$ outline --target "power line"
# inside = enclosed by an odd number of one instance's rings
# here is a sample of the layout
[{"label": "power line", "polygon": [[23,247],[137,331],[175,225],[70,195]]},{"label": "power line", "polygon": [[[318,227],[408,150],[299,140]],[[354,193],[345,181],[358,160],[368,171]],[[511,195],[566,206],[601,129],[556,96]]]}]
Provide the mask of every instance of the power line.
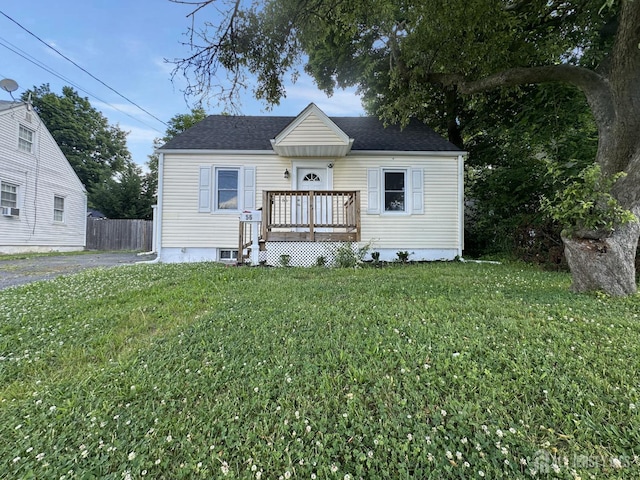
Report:
[{"label": "power line", "polygon": [[0,45],[33,64],[60,79],[99,101],[111,107],[117,111],[150,128],[157,132],[162,133],[161,131],[143,121],[120,109],[116,106],[104,100],[83,88],[73,81],[60,74],[42,62],[2,37],[0,37]]},{"label": "power line", "polygon": [[55,48],[50,45],[11,17],[2,11],[0,11],[2,15],[14,23],[30,35],[35,38],[44,45],[55,52],[59,55],[91,77],[115,93],[122,98],[161,123],[169,128],[169,125],[127,97],[123,95],[113,88],[92,74]]}]

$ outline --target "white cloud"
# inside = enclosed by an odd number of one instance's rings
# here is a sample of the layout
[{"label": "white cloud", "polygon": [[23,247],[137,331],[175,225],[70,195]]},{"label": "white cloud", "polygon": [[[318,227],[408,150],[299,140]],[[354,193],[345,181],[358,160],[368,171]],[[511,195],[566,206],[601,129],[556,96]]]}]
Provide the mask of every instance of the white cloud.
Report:
[{"label": "white cloud", "polygon": [[148,116],[137,107],[132,104],[128,103],[107,103],[96,101],[91,103],[94,107],[102,111],[118,112],[124,114],[130,115],[138,118],[142,118],[146,119]]},{"label": "white cloud", "polygon": [[317,89],[315,99],[312,94],[305,97],[312,101],[323,111],[328,115],[339,116],[356,116],[363,115],[364,111],[362,106],[360,97],[354,91],[344,90],[335,91],[332,97],[328,97]]},{"label": "white cloud", "polygon": [[159,133],[152,129],[142,128],[130,125],[121,125],[120,128],[128,133],[127,138],[127,147],[132,156],[132,160],[142,167],[144,167],[144,163],[148,161],[148,156],[153,153],[153,143],[154,139],[162,136],[163,134]]},{"label": "white cloud", "polygon": [[281,102],[281,106],[294,107],[298,110],[290,113],[296,115],[311,102],[315,103],[318,107],[328,115],[333,116],[355,116],[364,115],[364,110],[362,106],[360,97],[355,92],[355,88],[345,89],[347,90],[336,89],[331,97],[328,97],[325,92],[319,89],[308,75],[302,73],[297,82],[286,86],[286,98]]},{"label": "white cloud", "polygon": [[[124,103],[112,103],[108,104],[100,101],[92,103],[94,107],[99,110],[107,117],[110,124],[116,124],[124,131],[148,132],[154,135],[153,138],[162,136],[165,129],[165,125],[160,124],[156,119],[146,114],[137,107],[132,104]],[[133,120],[139,122],[141,126],[135,126],[128,125]]]},{"label": "white cloud", "polygon": [[156,57],[153,61],[153,63],[163,75],[170,75],[173,71],[175,67],[175,65],[171,63],[166,62],[164,58],[158,57]]},{"label": "white cloud", "polygon": [[163,136],[163,134],[151,129],[143,128],[127,125],[121,125],[120,128],[125,131],[129,133],[126,139],[131,142],[147,142],[150,146],[154,139]]},{"label": "white cloud", "polygon": [[[40,50],[44,52],[44,54],[52,58],[56,62],[53,62],[57,65],[52,68],[58,69],[60,65],[67,66],[65,63],[69,59],[74,63],[82,66],[82,61],[79,59],[80,55],[70,49],[64,47],[60,44],[52,40],[46,41],[47,48],[43,45],[39,46]],[[91,52],[91,49],[87,44],[85,50]],[[65,60],[62,55],[67,58]]]}]

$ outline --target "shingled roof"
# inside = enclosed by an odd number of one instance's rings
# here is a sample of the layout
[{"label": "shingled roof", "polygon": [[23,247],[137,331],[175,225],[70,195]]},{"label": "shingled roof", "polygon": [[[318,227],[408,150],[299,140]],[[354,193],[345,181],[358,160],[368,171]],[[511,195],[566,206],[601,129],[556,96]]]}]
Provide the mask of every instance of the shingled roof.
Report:
[{"label": "shingled roof", "polygon": [[23,103],[19,102],[0,100],[0,111],[5,110],[22,105],[22,104]]},{"label": "shingled roof", "polygon": [[[290,116],[239,116],[211,115],[165,144],[160,150],[252,150],[273,151],[270,141],[298,117]],[[413,119],[403,130],[397,125],[384,126],[383,122],[374,117],[328,117],[346,134],[355,140],[350,151],[462,151],[457,147],[449,142],[423,123]]]}]

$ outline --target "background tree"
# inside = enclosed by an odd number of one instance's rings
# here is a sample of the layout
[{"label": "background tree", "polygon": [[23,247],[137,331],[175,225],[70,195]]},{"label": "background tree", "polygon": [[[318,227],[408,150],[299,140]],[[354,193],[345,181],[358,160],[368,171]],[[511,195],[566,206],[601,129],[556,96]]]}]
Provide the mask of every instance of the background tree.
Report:
[{"label": "background tree", "polygon": [[142,171],[134,162],[128,162],[122,172],[108,178],[94,186],[93,197],[94,207],[103,213],[109,218],[116,219],[152,219],[152,199],[146,194],[147,190]]},{"label": "background tree", "polygon": [[91,105],[88,99],[82,97],[73,89],[67,86],[63,87],[61,96],[51,92],[49,85],[46,84],[24,92],[21,98],[25,101],[30,98],[34,108],[47,127],[76,173],[89,192],[89,200],[95,185],[111,177],[116,172],[122,171],[131,157],[126,145],[126,132],[115,126],[110,125],[105,117]]},{"label": "background tree", "polygon": [[142,171],[132,160],[126,144],[127,133],[116,126],[110,125],[102,113],[92,107],[88,99],[80,96],[73,88],[67,86],[63,87],[61,96],[50,91],[50,85],[46,84],[23,93],[22,99],[31,101],[35,110],[43,121],[87,190],[89,207],[97,209],[110,218],[151,218],[151,206],[154,199],[149,194]]},{"label": "background tree", "polygon": [[[333,2],[285,0],[245,3],[238,0],[231,3],[224,22],[206,23],[202,30],[191,29],[193,54],[176,65],[195,80],[185,93],[200,93],[220,86],[219,74],[226,74],[230,83],[220,91],[227,100],[251,77],[256,79],[254,95],[272,104],[283,98],[285,77],[307,56],[305,69],[314,76],[319,86],[330,93],[334,87],[357,85],[371,111],[385,119],[405,121],[409,117],[439,116],[448,125],[449,139],[460,141],[464,129],[459,112],[473,104],[481,93],[551,82],[577,88],[584,95],[597,128],[598,146],[595,159],[606,177],[625,172],[612,188],[614,197],[624,209],[640,214],[640,103],[640,2],[633,0],[587,0],[537,2],[532,0],[404,0],[337,0]],[[573,275],[573,289],[577,291],[600,289],[619,295],[636,292],[634,261],[640,230],[638,220],[624,223],[624,217],[608,232],[569,227],[562,238]],[[214,1],[195,2],[194,16]],[[598,216],[603,211],[598,205],[587,205],[589,215]]]},{"label": "background tree", "polygon": [[468,207],[466,217],[465,254],[506,254],[554,268],[566,268],[560,235],[561,226],[539,210],[541,198],[553,198],[562,185],[551,172],[560,172],[560,177],[566,179],[574,177],[593,160],[597,147],[597,133],[587,105],[579,91],[570,87],[559,88],[546,85],[525,87],[517,96],[486,95],[482,99],[483,107],[474,106],[474,116],[465,121],[466,148],[470,153],[466,167],[466,195]]},{"label": "background tree", "polygon": [[169,120],[165,135],[161,138],[156,138],[153,143],[154,153],[148,156],[147,166],[149,171],[145,178],[146,191],[153,197],[157,196],[158,173],[158,154],[154,152],[177,135],[192,127],[197,123],[204,119],[207,115],[206,111],[200,106],[191,109],[190,113],[182,114],[178,114],[174,116]]}]

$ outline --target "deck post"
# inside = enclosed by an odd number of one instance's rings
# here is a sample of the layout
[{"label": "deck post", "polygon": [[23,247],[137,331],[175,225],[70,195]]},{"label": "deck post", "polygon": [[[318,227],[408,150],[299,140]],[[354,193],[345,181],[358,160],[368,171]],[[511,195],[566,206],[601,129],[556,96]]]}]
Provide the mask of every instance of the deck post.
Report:
[{"label": "deck post", "polygon": [[244,249],[244,222],[240,221],[239,222],[239,241],[238,252],[236,261],[238,265],[240,265],[244,263],[244,253],[243,255]]},{"label": "deck post", "polygon": [[252,234],[251,261],[251,265],[255,266],[259,264],[259,239],[260,223],[255,221],[251,222]]},{"label": "deck post", "polygon": [[262,194],[262,206],[263,216],[261,237],[266,240],[267,237],[267,233],[272,222],[272,201],[271,192],[265,190]]},{"label": "deck post", "polygon": [[355,226],[357,238],[356,241],[361,241],[361,220],[360,191],[354,191],[355,203],[355,213],[354,211],[355,219]]},{"label": "deck post", "polygon": [[309,191],[308,206],[308,211],[309,233],[309,241],[314,242],[315,240],[314,226],[315,214],[315,208],[314,191]]}]

